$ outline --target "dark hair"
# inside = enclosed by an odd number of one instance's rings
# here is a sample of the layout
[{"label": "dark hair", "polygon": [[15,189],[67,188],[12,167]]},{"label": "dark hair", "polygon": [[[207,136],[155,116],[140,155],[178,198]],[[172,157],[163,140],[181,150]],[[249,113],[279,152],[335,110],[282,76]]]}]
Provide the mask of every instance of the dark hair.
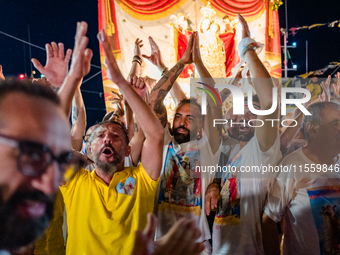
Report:
[{"label": "dark hair", "polygon": [[116,124],[120,126],[123,131],[125,135],[125,139],[128,146],[129,142],[128,132],[124,125],[124,123],[117,122],[117,121],[110,120],[107,120],[100,122],[95,125],[101,126],[105,124]]},{"label": "dark hair", "polygon": [[32,83],[27,80],[23,81],[8,79],[10,80],[5,80],[0,82],[0,100],[4,98],[8,94],[17,92],[18,93],[22,93],[26,95],[39,98],[46,99],[53,103],[57,105],[60,105],[60,100],[57,94],[49,87],[37,84]]},{"label": "dark hair", "polygon": [[322,110],[326,107],[332,107],[338,109],[339,109],[339,105],[335,103],[331,102],[319,102],[312,104],[306,109],[312,114],[310,115],[304,115],[303,128],[303,134],[305,135],[305,139],[308,141],[312,140],[311,139],[311,137],[309,134],[307,130],[307,124],[310,122],[314,124],[316,126],[321,125],[321,120]]},{"label": "dark hair", "polygon": [[188,103],[197,107],[198,108],[199,108],[200,113],[201,111],[201,106],[198,102],[196,98],[189,97],[191,98],[185,98],[180,101],[177,107],[177,108],[180,107],[180,106]]}]

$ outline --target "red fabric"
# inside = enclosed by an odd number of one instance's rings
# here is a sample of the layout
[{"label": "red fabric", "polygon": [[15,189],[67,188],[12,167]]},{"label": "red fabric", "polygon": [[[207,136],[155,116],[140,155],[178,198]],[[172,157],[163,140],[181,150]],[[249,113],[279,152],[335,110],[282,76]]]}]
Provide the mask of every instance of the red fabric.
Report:
[{"label": "red fabric", "polygon": [[246,17],[248,13],[252,15],[248,15],[251,16],[255,14],[263,8],[264,1],[262,0],[210,0],[211,5],[218,10],[227,14],[230,14],[230,12],[234,13],[235,15],[239,13],[241,14],[245,14]]},{"label": "red fabric", "polygon": [[[178,49],[177,61],[181,59],[187,47],[189,37],[193,33],[189,31],[186,31],[185,35],[180,32],[178,34]],[[183,71],[179,77],[182,78],[189,78],[193,76],[194,65],[190,64],[192,65],[188,65]]]},{"label": "red fabric", "polygon": [[236,178],[231,178],[227,180],[230,182],[229,190],[230,194],[230,201],[229,199],[230,203],[231,203],[235,201],[237,196],[237,187]]},{"label": "red fabric", "polygon": [[[111,19],[114,24],[115,32],[113,36],[109,37],[110,45],[111,43],[111,48],[114,52],[114,53],[117,58],[117,54],[121,54],[120,42],[119,41],[118,29],[115,10],[114,0],[110,0],[111,10]],[[107,21],[105,6],[105,0],[98,0],[98,21],[99,31],[106,27],[106,19]],[[104,54],[104,52],[103,48],[101,44],[99,44],[100,48],[100,55]]]},{"label": "red fabric", "polygon": [[235,38],[236,34],[236,30],[234,28],[234,33],[230,33],[220,34],[219,36],[223,42],[224,43],[224,47],[226,59],[225,63],[226,69],[226,77],[228,77],[232,75],[232,68],[236,66],[236,65],[240,60],[240,59],[236,50]]},{"label": "red fabric", "polygon": [[[266,23],[266,32],[265,36],[266,40],[265,49],[266,53],[270,53],[271,55],[276,56],[281,58],[281,52],[280,33],[280,29],[279,22],[278,11],[273,11],[272,14],[272,21],[274,33],[274,38],[271,38],[268,33],[269,21],[269,12],[267,8]],[[275,74],[277,76],[281,77],[282,72],[281,67],[274,70],[271,70],[271,73]]]},{"label": "red fabric", "polygon": [[[222,12],[227,14],[234,13],[235,15],[239,13],[244,14],[250,14],[249,16],[253,15],[263,8],[264,0],[210,0],[211,5]],[[180,2],[180,0],[120,0],[121,4],[122,3],[130,9],[138,13],[151,14],[160,13],[170,8],[176,4]]]},{"label": "red fabric", "polygon": [[180,2],[180,0],[130,0],[120,0],[121,4],[122,3],[132,10],[139,13],[149,14],[153,14],[158,13],[165,11],[176,4]]}]

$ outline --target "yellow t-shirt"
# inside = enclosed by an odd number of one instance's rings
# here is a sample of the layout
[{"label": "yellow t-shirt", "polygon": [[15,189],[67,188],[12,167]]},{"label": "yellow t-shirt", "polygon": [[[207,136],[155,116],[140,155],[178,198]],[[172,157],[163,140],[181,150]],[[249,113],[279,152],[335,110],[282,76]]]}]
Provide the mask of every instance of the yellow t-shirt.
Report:
[{"label": "yellow t-shirt", "polygon": [[158,182],[151,179],[141,164],[134,168],[126,168],[122,171],[114,174],[109,186],[97,175],[95,170],[91,173],[85,169],[81,169],[72,180],[60,188],[63,195],[67,214],[68,232],[68,236],[66,248],[66,254],[72,255],[115,254],[122,254],[126,255],[131,254],[133,248],[136,230],[141,230],[145,228],[147,219],[147,214],[153,212],[154,200]]},{"label": "yellow t-shirt", "polygon": [[322,89],[320,85],[319,84],[315,84],[311,83],[307,85],[306,88],[310,91],[311,95],[311,99],[310,99],[311,101],[318,98],[318,96],[322,93]]},{"label": "yellow t-shirt", "polygon": [[44,235],[40,239],[35,242],[34,255],[65,255],[64,242],[63,231],[62,226],[63,228],[63,220],[64,206],[63,197],[60,191],[58,191],[55,198],[54,207],[54,214],[49,226]]}]

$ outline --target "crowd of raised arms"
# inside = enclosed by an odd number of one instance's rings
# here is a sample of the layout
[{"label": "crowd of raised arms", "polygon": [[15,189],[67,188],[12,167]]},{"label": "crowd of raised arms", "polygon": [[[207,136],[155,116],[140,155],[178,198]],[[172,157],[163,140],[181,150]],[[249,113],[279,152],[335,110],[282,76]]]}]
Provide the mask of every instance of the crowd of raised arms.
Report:
[{"label": "crowd of raised arms", "polygon": [[[223,117],[222,105],[217,103],[220,96],[214,89],[215,83],[201,58],[198,32],[192,32],[183,57],[172,67],[167,69],[157,43],[150,37],[151,55],[142,55],[143,42],[136,38],[131,69],[128,77],[122,77],[105,31],[100,31],[98,39],[104,50],[107,78],[117,85],[119,93],[113,91],[118,110],[106,114],[102,121],[86,129],[86,112],[80,89],[83,78],[90,72],[92,52],[88,47],[87,22],[78,22],[73,51],[65,51],[62,43],[46,44],[47,60],[44,67],[37,59],[31,59],[34,65],[45,78],[21,81],[5,78],[0,67],[0,254],[73,255],[113,254],[138,255],[281,254],[340,254],[340,183],[339,179],[340,157],[340,105],[330,101],[330,78],[321,85],[310,83],[311,100],[304,105],[312,115],[305,115],[296,107],[292,113],[290,127],[282,127],[279,121],[267,121],[280,118],[280,107],[268,115],[255,115],[252,109],[267,110],[272,107],[275,87],[281,92],[280,80],[270,77],[267,61],[261,62],[250,43],[241,52],[249,72],[246,78],[254,91],[253,96],[246,97],[244,115],[235,115],[231,107]],[[187,98],[176,80],[189,64],[195,64],[195,71],[212,96],[207,96],[206,115],[202,115],[201,106],[197,98]],[[157,67],[162,75],[158,81],[142,74],[146,59]],[[172,124],[168,121],[167,110],[163,102],[169,92],[176,106]],[[239,15],[243,40],[252,40],[246,21]],[[223,102],[232,94],[228,88],[220,92]],[[340,74],[333,88],[335,94],[340,94]],[[226,125],[214,125],[214,119],[225,120]],[[237,87],[240,72],[232,84]],[[263,125],[250,124],[255,119]],[[72,114],[72,126],[68,121]]]}]

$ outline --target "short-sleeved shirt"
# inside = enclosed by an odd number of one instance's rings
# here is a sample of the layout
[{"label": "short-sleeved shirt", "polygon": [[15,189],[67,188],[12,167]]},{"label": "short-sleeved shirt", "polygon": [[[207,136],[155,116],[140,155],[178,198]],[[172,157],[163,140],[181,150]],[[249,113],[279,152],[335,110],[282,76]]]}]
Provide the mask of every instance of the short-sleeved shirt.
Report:
[{"label": "short-sleeved shirt", "polygon": [[34,254],[37,255],[53,254],[54,255],[65,255],[64,239],[63,232],[62,226],[63,228],[64,210],[64,204],[62,195],[60,191],[58,191],[55,198],[54,207],[53,217],[50,223],[48,228],[43,236],[36,241],[34,247]]},{"label": "short-sleeved shirt", "polygon": [[133,248],[136,230],[143,230],[146,225],[148,213],[153,212],[154,206],[154,199],[157,188],[158,182],[151,179],[141,164],[133,168],[126,168],[122,171],[115,173],[109,185],[106,184],[96,173],[96,171],[90,172],[84,169],[80,170],[73,179],[60,188],[63,195],[67,214],[68,232],[68,236],[66,250],[66,254],[72,255],[77,254],[131,254]]},{"label": "short-sleeved shirt", "polygon": [[246,255],[255,254],[263,254],[261,234],[261,220],[262,212],[266,197],[268,186],[270,182],[270,174],[264,174],[260,171],[258,171],[260,166],[267,165],[276,166],[281,158],[279,133],[271,148],[265,152],[261,151],[257,138],[255,133],[253,138],[246,144],[232,160],[231,164],[226,167],[234,171],[226,169],[222,176],[220,194],[222,198],[218,205],[218,210],[214,221],[212,238],[213,248],[213,254],[242,254]]},{"label": "short-sleeved shirt", "polygon": [[170,134],[168,128],[166,128],[165,135],[163,157],[163,168],[161,174],[161,179],[156,200],[158,223],[156,231],[156,239],[166,234],[176,221],[182,218],[189,218],[195,220],[197,226],[201,231],[202,235],[197,241],[202,242],[211,238],[211,236],[204,208],[204,197],[207,186],[214,180],[215,172],[207,171],[205,167],[218,165],[220,154],[220,149],[213,155],[209,141],[205,133],[203,133],[202,139],[179,144],[176,141]]},{"label": "short-sleeved shirt", "polygon": [[[297,255],[302,254],[314,255],[327,254],[340,254],[340,159],[333,165],[320,165],[316,164],[306,157],[301,147],[283,159],[281,165],[291,167],[289,172],[281,172],[271,185],[268,195],[268,199],[264,211],[273,221],[279,222],[284,214],[283,229],[284,235],[283,250],[283,254]],[[316,172],[320,166],[321,172]],[[327,170],[323,168],[327,166]]]}]

